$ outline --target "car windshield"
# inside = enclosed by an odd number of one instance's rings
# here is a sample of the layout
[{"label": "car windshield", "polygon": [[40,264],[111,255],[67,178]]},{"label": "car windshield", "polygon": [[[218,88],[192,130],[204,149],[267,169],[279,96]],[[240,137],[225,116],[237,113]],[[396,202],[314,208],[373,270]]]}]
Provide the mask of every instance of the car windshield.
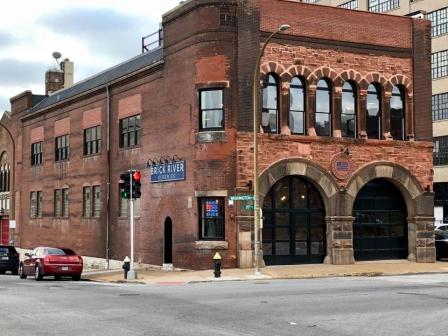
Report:
[{"label": "car windshield", "polygon": [[75,254],[72,250],[64,248],[50,248],[48,249],[47,250],[47,255],[75,255]]},{"label": "car windshield", "polygon": [[436,230],[436,239],[448,239],[448,232],[446,231]]}]

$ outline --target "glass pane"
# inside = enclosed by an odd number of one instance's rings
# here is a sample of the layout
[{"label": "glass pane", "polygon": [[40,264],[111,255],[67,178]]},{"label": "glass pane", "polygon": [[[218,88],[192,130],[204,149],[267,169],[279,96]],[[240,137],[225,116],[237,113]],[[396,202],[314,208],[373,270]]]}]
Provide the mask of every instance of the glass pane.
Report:
[{"label": "glass pane", "polygon": [[324,246],[323,242],[311,242],[311,254],[316,255],[323,255],[324,253]]},{"label": "glass pane", "polygon": [[295,177],[293,179],[293,208],[298,209],[303,209],[307,208],[307,190],[306,185],[303,181],[302,179]]},{"label": "glass pane", "polygon": [[275,208],[280,209],[284,209],[289,208],[289,179],[285,178],[275,184],[274,188],[275,200]]},{"label": "glass pane", "polygon": [[223,126],[222,120],[223,120],[222,110],[205,110],[207,111],[202,111],[202,127],[205,128],[219,128]]},{"label": "glass pane", "polygon": [[308,254],[307,249],[307,242],[296,242],[295,245],[295,255],[306,255]]},{"label": "glass pane", "polygon": [[288,242],[277,242],[275,245],[276,251],[276,255],[289,255],[290,253],[290,243]]},{"label": "glass pane", "polygon": [[316,92],[316,112],[326,113],[330,113],[330,94],[329,90],[319,90],[319,88]]},{"label": "glass pane", "polygon": [[[304,91],[303,87],[299,86],[294,86],[294,79],[291,87],[290,90],[290,110],[300,111],[304,111]],[[297,80],[299,79],[295,78],[293,78]]]},{"label": "glass pane", "polygon": [[296,225],[295,232],[295,239],[298,240],[307,240],[307,231],[308,231],[306,227],[297,227]]},{"label": "glass pane", "polygon": [[263,254],[264,255],[272,255],[272,243],[267,243],[263,242],[262,246]]},{"label": "glass pane", "polygon": [[222,109],[223,107],[223,91],[224,90],[221,89],[217,90],[207,90],[201,91],[201,109]]},{"label": "glass pane", "polygon": [[289,213],[275,213],[275,217],[276,223],[275,221],[276,226],[290,226]]},{"label": "glass pane", "polygon": [[403,237],[405,236],[404,227],[403,225],[394,225],[390,227],[390,235],[394,237]]},{"label": "glass pane", "polygon": [[369,138],[380,139],[380,100],[379,93],[375,85],[370,84],[368,88],[367,103],[367,133]]},{"label": "glass pane", "polygon": [[308,197],[310,198],[309,202],[310,206],[310,208],[317,209],[323,209],[323,207],[322,200],[321,200],[319,192],[312,186],[310,186],[308,190]]},{"label": "glass pane", "polygon": [[313,226],[324,226],[324,217],[322,213],[311,213],[310,216],[310,225]]},{"label": "glass pane", "polygon": [[272,207],[272,193],[269,193],[269,194],[265,196],[263,203],[263,209],[271,209]]},{"label": "glass pane", "polygon": [[261,115],[261,122],[263,129],[264,133],[273,133],[277,132],[277,116],[278,112],[277,109],[266,109],[264,108]]},{"label": "glass pane", "polygon": [[319,136],[330,136],[331,124],[330,118],[330,114],[326,113],[317,113],[316,111],[315,120],[315,126],[316,134]]},{"label": "glass pane", "polygon": [[264,88],[263,89],[263,108],[270,109],[275,109],[275,111],[278,107],[277,102],[278,86],[277,82],[273,76],[269,74],[268,79],[268,85]]},{"label": "glass pane", "polygon": [[304,127],[304,112],[301,112],[293,111],[291,109],[289,117],[290,119],[289,123],[290,131],[294,134],[305,134]]},{"label": "glass pane", "polygon": [[299,226],[307,226],[308,224],[308,215],[306,214],[298,214],[294,215],[294,224],[296,227],[297,228]]},{"label": "glass pane", "polygon": [[355,115],[349,114],[341,114],[341,132],[343,137],[355,137],[356,118]]},{"label": "glass pane", "polygon": [[273,235],[272,231],[273,231],[271,227],[263,227],[262,234],[263,243],[265,241],[272,241],[273,237]]},{"label": "glass pane", "polygon": [[323,241],[324,239],[324,230],[323,226],[319,226],[321,227],[311,227],[310,230],[310,240],[315,241]]},{"label": "glass pane", "polygon": [[290,238],[289,227],[276,227],[275,239],[278,240],[290,240]]}]

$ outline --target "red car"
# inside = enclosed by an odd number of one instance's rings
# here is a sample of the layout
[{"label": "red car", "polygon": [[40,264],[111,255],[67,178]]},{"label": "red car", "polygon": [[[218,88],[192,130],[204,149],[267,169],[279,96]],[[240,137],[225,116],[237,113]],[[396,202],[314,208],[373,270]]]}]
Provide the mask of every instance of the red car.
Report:
[{"label": "red car", "polygon": [[19,269],[19,275],[21,279],[25,279],[29,276],[34,276],[35,280],[41,280],[45,276],[54,276],[57,281],[63,276],[70,277],[76,281],[80,280],[83,267],[83,260],[81,256],[76,255],[71,249],[65,248],[43,247],[39,247],[34,249],[31,253],[26,253],[26,259],[20,262]]}]

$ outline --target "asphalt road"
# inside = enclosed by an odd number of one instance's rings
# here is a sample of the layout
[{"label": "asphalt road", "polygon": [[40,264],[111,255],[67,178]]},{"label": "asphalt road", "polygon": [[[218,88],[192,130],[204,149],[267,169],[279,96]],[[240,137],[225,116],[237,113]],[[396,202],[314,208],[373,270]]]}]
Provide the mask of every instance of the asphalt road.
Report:
[{"label": "asphalt road", "polygon": [[30,279],[22,280],[15,276],[0,275],[0,336],[81,335],[91,336],[158,335],[174,336],[203,335],[223,336],[234,335],[272,336],[283,335],[305,336],[310,335],[383,335],[387,336],[402,335],[448,335],[448,274],[392,277],[360,278],[334,278],[324,279],[220,282],[173,285],[105,284],[100,283],[45,280],[40,283]]}]

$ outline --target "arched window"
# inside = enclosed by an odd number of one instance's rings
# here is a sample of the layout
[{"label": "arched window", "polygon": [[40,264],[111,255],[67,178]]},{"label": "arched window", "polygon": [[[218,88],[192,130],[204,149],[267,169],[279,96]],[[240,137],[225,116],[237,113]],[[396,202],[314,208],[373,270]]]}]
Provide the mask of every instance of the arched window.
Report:
[{"label": "arched window", "polygon": [[349,82],[345,82],[343,86],[342,96],[341,121],[341,131],[342,137],[349,137],[354,138],[356,135],[356,92],[353,85]]},{"label": "arched window", "polygon": [[317,136],[331,136],[331,106],[330,101],[331,93],[330,88],[326,80],[322,79],[317,83],[316,100],[315,123],[315,128]]},{"label": "arched window", "polygon": [[381,139],[381,106],[380,91],[378,87],[374,84],[370,84],[368,88],[367,100],[366,117],[366,129],[368,138],[373,139]]},{"label": "arched window", "polygon": [[290,84],[290,93],[289,126],[292,134],[305,134],[305,87],[303,82],[300,78],[294,77]]},{"label": "arched window", "polygon": [[390,102],[390,123],[391,127],[390,131],[392,136],[394,140],[404,140],[404,132],[405,120],[404,116],[405,116],[404,98],[403,89],[396,86],[394,86],[392,92],[392,96]]},{"label": "arched window", "polygon": [[273,74],[267,74],[267,80],[266,85],[263,89],[263,101],[262,118],[261,122],[263,129],[265,133],[278,133],[278,97],[279,87],[278,82],[276,78]]}]

